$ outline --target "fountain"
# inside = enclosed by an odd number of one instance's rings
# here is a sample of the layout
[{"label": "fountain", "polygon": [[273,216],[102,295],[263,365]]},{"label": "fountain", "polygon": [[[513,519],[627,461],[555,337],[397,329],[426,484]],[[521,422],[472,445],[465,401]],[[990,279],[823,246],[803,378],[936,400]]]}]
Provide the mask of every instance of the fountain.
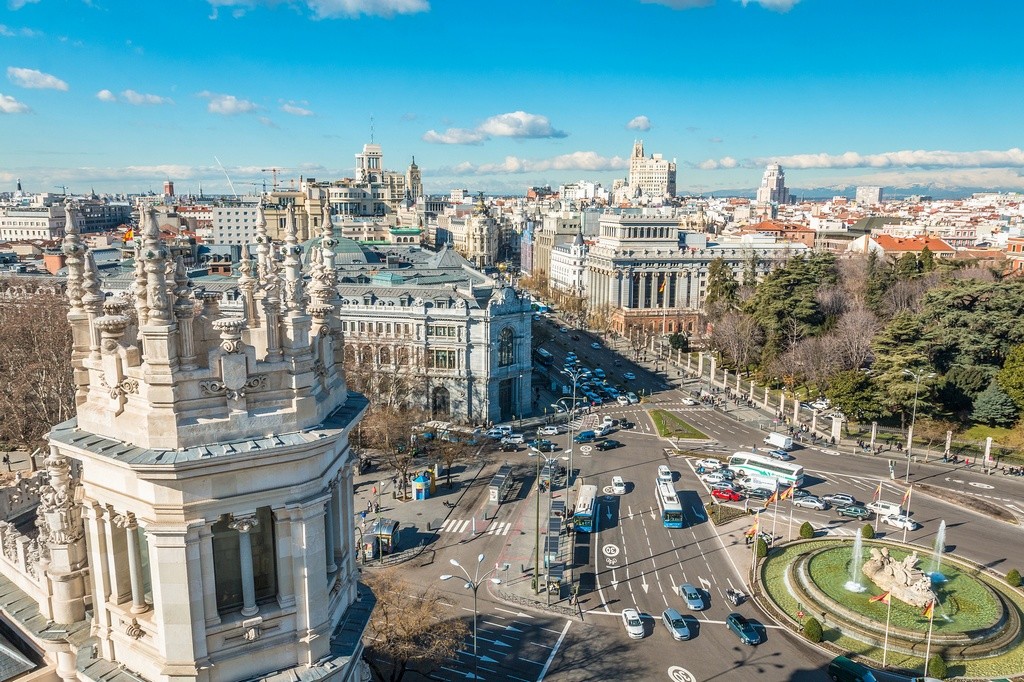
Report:
[{"label": "fountain", "polygon": [[854,539],[850,565],[850,580],[846,582],[844,586],[846,590],[858,593],[863,592],[867,589],[861,582],[861,569],[863,561],[863,538],[860,533],[857,533]]},{"label": "fountain", "polygon": [[932,557],[930,576],[932,583],[941,583],[946,582],[946,578],[941,572],[941,567],[942,555],[945,550],[945,535],[946,525],[943,519],[939,525],[936,535]]}]

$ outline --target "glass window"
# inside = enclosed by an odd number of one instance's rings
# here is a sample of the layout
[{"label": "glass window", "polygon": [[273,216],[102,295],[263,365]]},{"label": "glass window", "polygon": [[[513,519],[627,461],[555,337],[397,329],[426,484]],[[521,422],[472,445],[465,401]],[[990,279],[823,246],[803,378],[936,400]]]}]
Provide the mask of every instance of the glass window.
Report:
[{"label": "glass window", "polygon": [[499,333],[498,360],[498,366],[503,367],[512,365],[515,361],[515,335],[511,328],[507,327]]},{"label": "glass window", "polygon": [[[226,515],[213,525],[213,546],[218,612],[222,614],[239,609],[243,606],[238,531],[230,528],[231,517]],[[276,562],[273,517],[270,507],[262,507],[256,510],[258,525],[250,531],[254,581],[257,602],[263,602],[276,597]]]}]

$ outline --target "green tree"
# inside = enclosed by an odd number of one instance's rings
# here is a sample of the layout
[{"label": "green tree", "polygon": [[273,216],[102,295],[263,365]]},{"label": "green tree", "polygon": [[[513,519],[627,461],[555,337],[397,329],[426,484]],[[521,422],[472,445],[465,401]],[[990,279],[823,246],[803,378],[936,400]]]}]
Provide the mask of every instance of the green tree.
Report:
[{"label": "green tree", "polygon": [[896,260],[893,266],[893,272],[894,276],[897,281],[904,281],[915,278],[919,275],[919,265],[917,257],[914,253],[906,252],[900,258]]},{"label": "green tree", "polygon": [[971,420],[981,423],[991,426],[1010,426],[1016,421],[1019,411],[1015,402],[999,386],[994,380],[985,391],[978,395],[974,402],[974,408],[971,414]]},{"label": "green tree", "polygon": [[767,556],[768,550],[768,546],[766,542],[762,537],[758,537],[756,541],[756,546],[755,550],[758,558],[763,558]]},{"label": "green tree", "polygon": [[669,342],[671,349],[683,352],[689,352],[690,347],[688,336],[682,332],[675,332],[669,336]]},{"label": "green tree", "polygon": [[1006,581],[1009,586],[1016,588],[1021,586],[1022,580],[1021,575],[1018,569],[1011,569],[1006,575]]},{"label": "green tree", "polygon": [[821,643],[823,636],[823,629],[821,623],[813,616],[807,618],[803,625],[803,634],[811,643]]},{"label": "green tree", "polygon": [[974,366],[954,365],[946,374],[939,386],[937,397],[947,412],[958,414],[969,411],[974,398],[982,392],[991,383],[992,377],[991,368],[983,366]]},{"label": "green tree", "polygon": [[799,529],[799,537],[803,539],[812,539],[815,535],[815,531],[813,527],[810,522],[804,522]]},{"label": "green tree", "polygon": [[865,539],[874,539],[875,533],[873,526],[870,524],[864,524],[861,529],[860,532],[861,537]]},{"label": "green tree", "polygon": [[1024,409],[1024,344],[1020,344],[1013,347],[1009,352],[1001,371],[997,374],[997,379],[1000,386],[1014,401],[1020,409]]},{"label": "green tree", "polygon": [[941,655],[939,654],[933,654],[927,663],[926,675],[940,680],[945,679],[948,675],[947,667]]},{"label": "green tree", "polygon": [[884,299],[885,294],[892,282],[892,277],[889,269],[877,251],[869,251],[866,258],[865,297],[867,305],[873,312],[880,315],[885,312]]},{"label": "green tree", "polygon": [[925,273],[931,272],[935,269],[936,265],[933,253],[931,251],[926,244],[923,248],[920,254],[920,263],[921,271]]},{"label": "green tree", "polygon": [[704,303],[705,309],[712,320],[717,319],[722,314],[736,305],[738,298],[738,284],[731,268],[722,256],[712,260],[708,267],[707,284],[707,291]]},{"label": "green tree", "polygon": [[866,421],[876,420],[882,417],[887,413],[880,407],[876,391],[868,375],[864,372],[857,370],[850,370],[836,374],[832,379],[825,393],[832,405],[846,415],[858,421]]}]

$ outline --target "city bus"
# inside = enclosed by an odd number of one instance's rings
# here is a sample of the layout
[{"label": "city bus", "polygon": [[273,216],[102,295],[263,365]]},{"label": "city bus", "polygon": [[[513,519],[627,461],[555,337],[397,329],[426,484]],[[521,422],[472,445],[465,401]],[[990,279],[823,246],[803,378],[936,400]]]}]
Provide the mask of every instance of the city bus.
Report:
[{"label": "city bus", "polygon": [[584,485],[579,488],[579,492],[576,498],[573,516],[573,526],[576,531],[589,533],[593,531],[595,526],[596,513],[597,485]]},{"label": "city bus", "polygon": [[750,452],[736,452],[729,460],[729,468],[735,472],[738,477],[746,477],[744,483],[746,487],[760,487],[769,489],[782,488],[787,488],[791,486],[802,487],[804,478],[804,467],[796,464],[785,462]]},{"label": "city bus", "polygon": [[656,494],[661,514],[663,526],[667,528],[683,528],[683,517],[682,506],[680,502],[676,491],[671,483],[659,481],[657,484]]},{"label": "city bus", "polygon": [[541,348],[537,348],[534,352],[534,357],[539,364],[547,366],[553,364],[553,355],[545,349]]}]

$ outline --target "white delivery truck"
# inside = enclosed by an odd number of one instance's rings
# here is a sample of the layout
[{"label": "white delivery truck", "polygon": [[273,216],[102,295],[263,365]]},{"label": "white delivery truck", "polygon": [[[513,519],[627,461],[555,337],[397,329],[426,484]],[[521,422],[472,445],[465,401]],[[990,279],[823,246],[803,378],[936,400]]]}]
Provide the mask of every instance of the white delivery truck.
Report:
[{"label": "white delivery truck", "polygon": [[765,437],[763,441],[765,444],[773,447],[788,451],[793,448],[793,441],[791,437],[782,433],[772,432]]}]

